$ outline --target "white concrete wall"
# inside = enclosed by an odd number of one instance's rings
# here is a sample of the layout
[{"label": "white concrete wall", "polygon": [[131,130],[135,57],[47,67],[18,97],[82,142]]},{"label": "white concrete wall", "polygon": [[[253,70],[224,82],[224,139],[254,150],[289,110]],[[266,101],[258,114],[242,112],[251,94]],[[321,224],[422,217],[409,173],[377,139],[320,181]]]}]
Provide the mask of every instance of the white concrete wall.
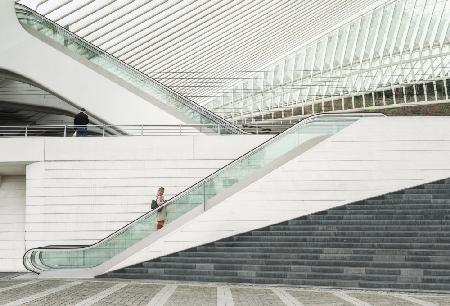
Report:
[{"label": "white concrete wall", "polygon": [[22,28],[16,16],[14,6],[14,0],[1,0],[0,5],[0,36],[2,40],[0,47],[0,68],[23,76],[80,107],[86,108],[89,112],[102,120],[114,125],[137,124],[174,124],[193,123],[193,121],[171,107],[167,106],[157,98],[141,92],[133,92],[117,78],[92,64],[79,58],[66,54],[35,37]]},{"label": "white concrete wall", "polygon": [[115,264],[110,270],[116,269],[195,246],[203,244],[236,234],[333,207],[436,180],[450,177],[450,117],[377,117],[375,118],[364,118],[331,137],[252,184],[237,194],[230,197],[176,230],[164,236],[119,264]]},{"label": "white concrete wall", "polygon": [[[67,138],[44,138],[30,139],[30,145],[36,146],[41,143],[42,154],[36,154],[44,160],[27,165],[27,180],[26,245],[27,249],[41,246],[63,244],[91,244],[103,238],[148,211],[159,185],[166,187],[167,198],[178,193],[264,141],[269,136],[174,136],[169,137]],[[0,138],[0,146],[4,140],[12,150],[18,150],[21,141],[24,146],[28,141],[21,139],[9,140]]]},{"label": "white concrete wall", "polygon": [[22,262],[22,258],[25,251],[25,244],[24,240],[25,234],[25,176],[3,176],[0,180],[0,271],[5,272],[25,271]]},{"label": "white concrete wall", "polygon": [[70,113],[75,114],[79,112],[79,109],[78,109],[55,96],[43,90],[28,84],[6,79],[4,80],[0,79],[0,101],[4,102],[8,102],[16,104],[25,104],[29,106],[33,106],[51,108],[58,109]]}]

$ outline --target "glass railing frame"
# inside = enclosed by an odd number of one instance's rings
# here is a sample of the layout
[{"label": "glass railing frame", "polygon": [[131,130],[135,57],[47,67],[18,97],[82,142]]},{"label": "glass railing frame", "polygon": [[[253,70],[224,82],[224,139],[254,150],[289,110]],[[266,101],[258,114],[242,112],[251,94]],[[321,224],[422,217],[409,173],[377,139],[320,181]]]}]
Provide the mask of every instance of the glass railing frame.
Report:
[{"label": "glass railing frame", "polygon": [[[366,117],[384,117],[384,115],[379,113],[348,113],[344,114],[318,114],[307,117],[283,132],[270,138],[251,150],[245,153],[236,159],[225,165],[209,175],[187,188],[170,199],[164,204],[160,208],[168,207],[174,202],[208,181],[211,180],[219,175],[227,169],[239,163],[243,160],[250,157],[259,152],[264,148],[290,132],[294,129],[300,128],[321,118],[348,118],[355,117],[359,118]],[[41,270],[35,269],[35,264],[29,260],[36,255],[40,256],[41,255],[40,251],[49,250],[56,251],[67,251],[68,248],[62,248],[54,246],[50,246],[48,247],[40,247],[31,249],[26,252],[23,257],[23,263],[26,269],[30,271],[38,274],[49,269],[43,269]],[[135,219],[109,235],[93,244],[79,249],[84,250],[90,249],[96,247],[105,242],[121,234],[129,227],[152,215],[157,213],[157,209],[148,212]],[[203,211],[207,211],[205,202],[203,206]],[[82,267],[85,268],[92,268],[97,266],[91,267]],[[34,255],[33,252],[39,252]]]},{"label": "glass railing frame", "polygon": [[[40,19],[60,34],[67,37],[88,50],[104,57],[128,73],[142,82],[148,82],[158,90],[164,91],[164,93],[191,110],[198,113],[214,123],[220,125],[233,134],[245,134],[245,132],[227,120],[184,96],[158,81],[150,77],[133,67],[118,59],[106,51],[101,49],[49,19],[30,8],[17,2],[15,5],[17,14],[18,10],[22,10]],[[134,86],[136,86],[124,79],[118,76],[124,81]],[[18,22],[26,29],[22,22]],[[173,105],[170,103],[166,103],[166,105]]]}]

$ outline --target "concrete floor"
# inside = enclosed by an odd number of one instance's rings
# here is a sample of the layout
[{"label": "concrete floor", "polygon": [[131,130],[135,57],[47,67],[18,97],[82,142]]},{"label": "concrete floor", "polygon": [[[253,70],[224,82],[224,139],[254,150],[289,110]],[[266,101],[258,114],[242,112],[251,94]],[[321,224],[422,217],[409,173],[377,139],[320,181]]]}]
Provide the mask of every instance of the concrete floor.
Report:
[{"label": "concrete floor", "polygon": [[450,293],[419,293],[329,289],[315,288],[305,288],[219,284],[160,282],[137,280],[48,280],[37,279],[33,274],[18,273],[0,273],[0,305],[108,305],[180,305],[184,306],[195,305],[252,305],[256,306],[265,305],[367,305],[428,305],[450,305]]}]

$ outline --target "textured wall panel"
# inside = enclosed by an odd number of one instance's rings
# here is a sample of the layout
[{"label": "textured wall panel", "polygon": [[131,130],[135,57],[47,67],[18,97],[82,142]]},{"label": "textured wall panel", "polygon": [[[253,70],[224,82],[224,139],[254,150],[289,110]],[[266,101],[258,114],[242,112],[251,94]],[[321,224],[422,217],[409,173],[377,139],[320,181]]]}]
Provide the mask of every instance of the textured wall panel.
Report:
[{"label": "textured wall panel", "polygon": [[25,251],[24,234],[25,206],[25,176],[3,176],[0,182],[0,271],[24,271],[25,269],[22,265],[22,257]]}]

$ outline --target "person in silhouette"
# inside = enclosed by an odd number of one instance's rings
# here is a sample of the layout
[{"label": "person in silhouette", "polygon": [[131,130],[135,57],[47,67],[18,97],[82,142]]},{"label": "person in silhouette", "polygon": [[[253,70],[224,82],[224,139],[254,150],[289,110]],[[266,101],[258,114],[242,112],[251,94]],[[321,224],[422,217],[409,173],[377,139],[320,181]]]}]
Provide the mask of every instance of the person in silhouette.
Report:
[{"label": "person in silhouette", "polygon": [[[163,228],[165,221],[167,216],[166,207],[162,207],[157,210],[157,214],[156,219],[157,222],[156,227],[157,230]],[[164,187],[159,187],[158,192],[157,190],[156,201],[158,206],[162,205],[166,202],[164,198],[164,191],[165,191]]]},{"label": "person in silhouette", "polygon": [[87,125],[89,122],[89,118],[87,114],[85,112],[87,111],[83,108],[82,107],[80,111],[81,112],[76,115],[75,114],[74,120],[75,132],[77,137],[83,137],[87,136]]}]

